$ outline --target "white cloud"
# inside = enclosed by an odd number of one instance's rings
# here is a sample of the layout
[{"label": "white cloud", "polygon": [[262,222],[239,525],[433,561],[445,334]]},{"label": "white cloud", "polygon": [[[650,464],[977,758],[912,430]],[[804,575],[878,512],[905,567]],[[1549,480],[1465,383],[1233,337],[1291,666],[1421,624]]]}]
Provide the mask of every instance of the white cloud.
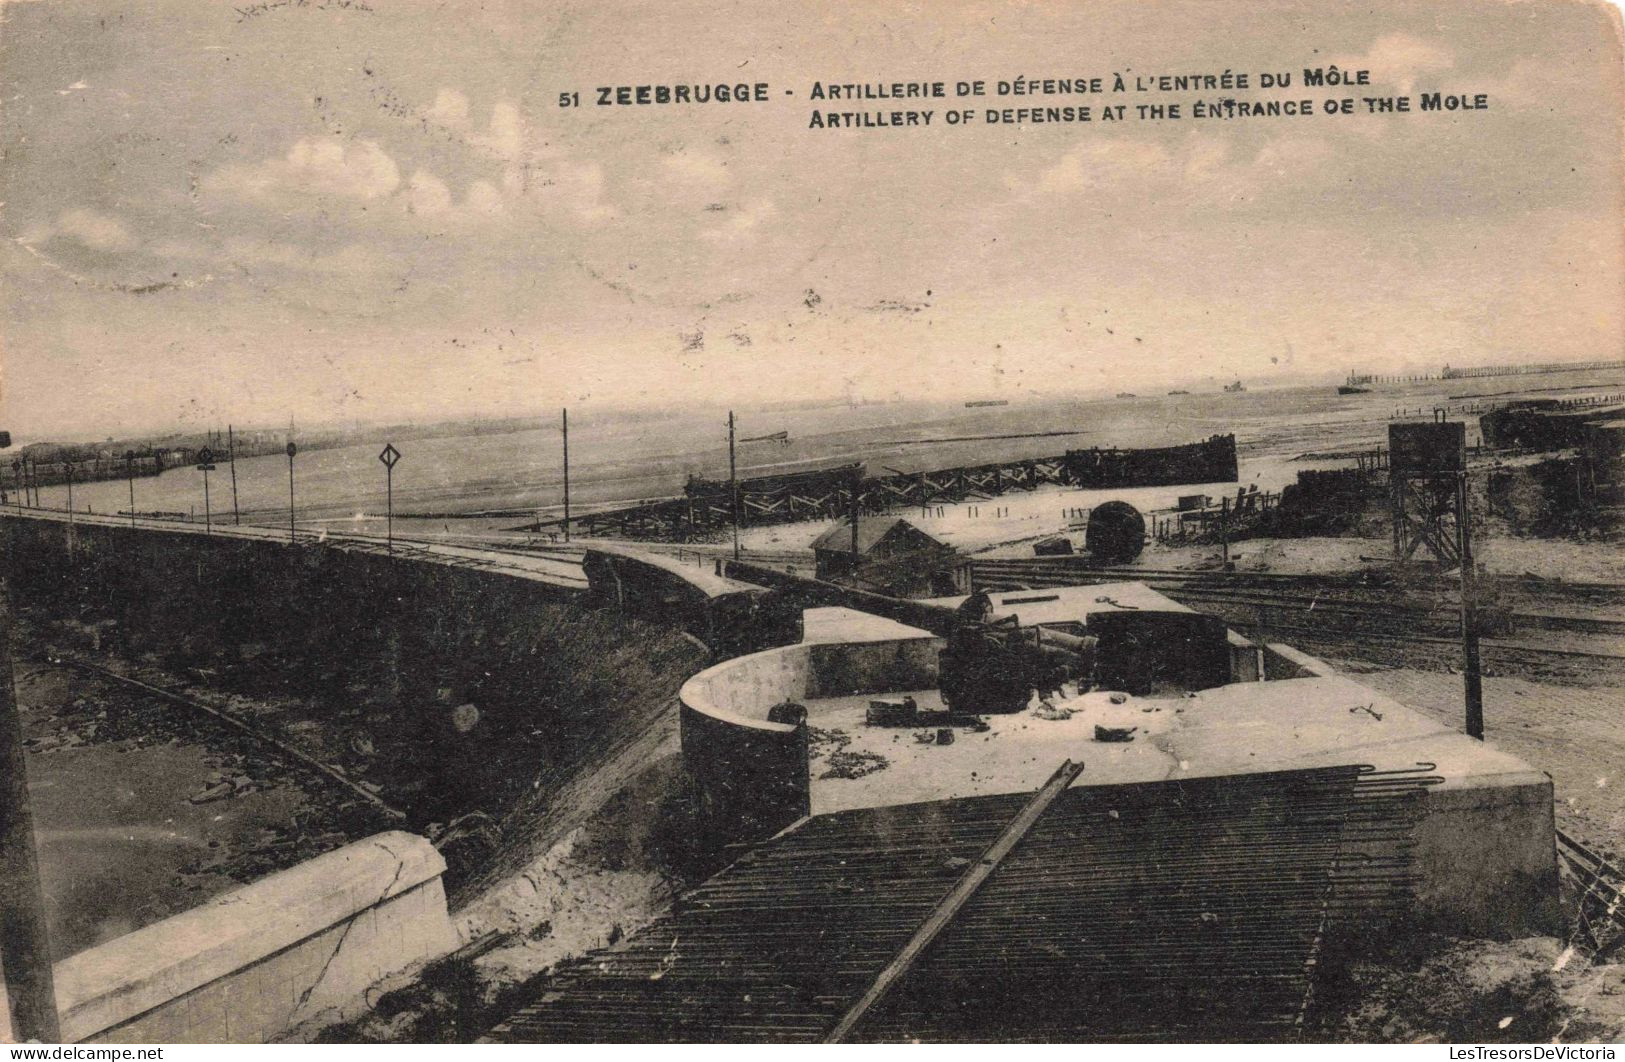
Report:
[{"label": "white cloud", "polygon": [[452,208],[452,195],[446,184],[433,174],[419,169],[411,178],[406,189],[406,208],[408,212],[428,217],[444,214]]},{"label": "white cloud", "polygon": [[525,125],[522,115],[514,104],[504,101],[494,104],[487,133],[474,135],[469,138],[471,143],[503,161],[516,162],[522,155],[525,144]]},{"label": "white cloud", "polygon": [[732,243],[752,239],[763,225],[777,215],[777,208],[771,199],[759,198],[732,212],[727,221],[703,234],[706,239],[714,243]]},{"label": "white cloud", "polygon": [[440,88],[434,103],[425,115],[431,121],[448,127],[459,128],[467,124],[469,109],[469,99],[459,90],[451,88]]},{"label": "white cloud", "polygon": [[1139,181],[1151,177],[1166,177],[1174,164],[1167,150],[1155,143],[1130,140],[1087,141],[1065,154],[1051,167],[1041,172],[1029,189],[1024,181],[1009,179],[1006,183],[1019,192],[1035,193],[1046,197],[1064,193],[1092,191],[1116,186],[1123,181]]},{"label": "white cloud", "polygon": [[663,158],[660,165],[664,177],[703,190],[719,190],[732,182],[732,176],[725,164],[711,156],[686,152]]},{"label": "white cloud", "polygon": [[1377,38],[1364,55],[1336,57],[1328,61],[1328,66],[1334,64],[1346,72],[1369,70],[1373,89],[1383,85],[1382,92],[1409,95],[1413,90],[1418,77],[1439,73],[1455,68],[1454,54],[1447,49],[1404,33],[1393,33]]},{"label": "white cloud", "polygon": [[255,270],[265,267],[277,267],[300,272],[340,277],[368,276],[377,274],[387,269],[388,259],[373,250],[352,243],[331,252],[317,252],[282,242],[243,237],[227,239],[217,252],[210,252],[208,257],[221,259],[223,264],[233,264]]},{"label": "white cloud", "polygon": [[136,241],[122,222],[115,218],[86,209],[81,208],[63,212],[58,219],[55,232],[73,239],[90,249],[107,252],[120,252],[135,248]]},{"label": "white cloud", "polygon": [[294,144],[285,157],[251,165],[228,165],[208,176],[202,183],[206,191],[253,199],[302,194],[371,200],[391,195],[401,184],[400,171],[391,157],[374,141],[366,140],[348,145],[332,140],[304,138]]},{"label": "white cloud", "polygon": [[470,211],[481,214],[497,214],[504,210],[504,202],[501,193],[487,181],[479,180],[470,184],[465,197],[465,207]]}]

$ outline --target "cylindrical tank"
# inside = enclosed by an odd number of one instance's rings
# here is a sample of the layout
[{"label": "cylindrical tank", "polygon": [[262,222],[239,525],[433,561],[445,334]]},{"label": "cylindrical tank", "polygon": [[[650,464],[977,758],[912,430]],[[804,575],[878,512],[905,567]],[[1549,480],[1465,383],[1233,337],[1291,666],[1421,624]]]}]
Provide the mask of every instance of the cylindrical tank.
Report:
[{"label": "cylindrical tank", "polygon": [[1108,563],[1127,563],[1138,557],[1144,546],[1146,527],[1144,517],[1136,508],[1123,501],[1107,501],[1091,510],[1085,534],[1085,549],[1098,561]]}]

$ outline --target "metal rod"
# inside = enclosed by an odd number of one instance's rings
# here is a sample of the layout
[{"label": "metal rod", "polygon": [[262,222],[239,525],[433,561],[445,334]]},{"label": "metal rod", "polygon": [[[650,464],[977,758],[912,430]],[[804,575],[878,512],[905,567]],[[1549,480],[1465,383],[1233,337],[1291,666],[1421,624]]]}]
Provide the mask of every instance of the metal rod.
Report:
[{"label": "metal rod", "polygon": [[386,539],[388,552],[393,553],[393,539],[392,526],[393,520],[392,465],[386,465]]},{"label": "metal rod", "polygon": [[969,869],[920,926],[909,941],[876,977],[862,997],[846,1013],[825,1038],[825,1043],[839,1043],[849,1034],[869,1011],[886,996],[892,987],[939,935],[1053,803],[1082,772],[1084,765],[1069,760],[1064,762],[1024,808],[1008,825],[989,849]]},{"label": "metal rod", "polygon": [[4,982],[11,1027],[7,1032],[18,1041],[59,1042],[60,1036],[43,893],[39,877],[19,711],[16,701],[11,652],[11,624],[8,593],[0,589],[0,977]]},{"label": "metal rod", "polygon": [[129,494],[130,520],[133,529],[136,525],[136,511],[134,489],[134,477],[133,470],[135,454],[133,450],[126,453],[127,474]]},{"label": "metal rod", "polygon": [[203,470],[203,481],[205,496],[206,534],[212,534],[212,517],[210,501],[209,484],[209,480],[207,466]]}]

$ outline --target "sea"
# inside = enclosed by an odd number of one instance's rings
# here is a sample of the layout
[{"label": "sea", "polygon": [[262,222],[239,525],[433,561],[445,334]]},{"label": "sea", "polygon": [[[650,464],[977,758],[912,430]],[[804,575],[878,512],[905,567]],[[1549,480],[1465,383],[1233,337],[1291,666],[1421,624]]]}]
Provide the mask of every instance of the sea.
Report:
[{"label": "sea", "polygon": [[[1086,399],[1048,398],[1012,399],[1008,405],[967,407],[963,402],[897,402],[804,404],[736,410],[736,464],[741,477],[862,462],[871,476],[1054,455],[1073,448],[1169,446],[1234,432],[1241,461],[1306,457],[1380,446],[1392,418],[1431,419],[1435,406],[1466,420],[1476,437],[1476,408],[1523,394],[1565,397],[1625,387],[1617,371],[1425,382],[1377,387],[1367,394],[1339,395],[1331,385]],[[415,439],[397,444],[402,456],[390,475],[378,458],[387,436],[333,449],[301,451],[292,463],[292,501],[299,525],[372,526],[392,506],[397,519],[449,520],[487,514],[555,517],[562,511],[564,471],[561,431],[545,428],[505,433]],[[679,495],[689,474],[725,479],[729,468],[727,411],[719,408],[625,411],[570,409],[570,478],[573,512]],[[206,503],[203,472],[188,466],[134,481],[136,511],[182,513],[194,518],[261,524],[286,525],[290,506],[290,462],[283,454],[239,459],[234,468],[222,461],[209,475]],[[121,480],[74,485],[76,511],[118,513],[130,510],[129,484]],[[66,487],[44,488],[43,505],[66,507]],[[783,432],[788,438],[753,440]]]}]

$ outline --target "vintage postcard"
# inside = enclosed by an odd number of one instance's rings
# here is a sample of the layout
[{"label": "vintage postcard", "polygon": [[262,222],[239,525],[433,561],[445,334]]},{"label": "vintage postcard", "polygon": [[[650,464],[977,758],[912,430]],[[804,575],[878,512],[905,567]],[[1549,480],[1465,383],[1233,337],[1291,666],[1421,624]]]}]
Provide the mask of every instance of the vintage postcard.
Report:
[{"label": "vintage postcard", "polygon": [[1572,1058],[1608,1058],[1625,1028],[1625,76],[1619,10],[1594,0],[1063,0],[588,2],[576,0],[3,0],[0,13],[0,953],[0,1040],[72,1045],[769,1043],[1562,1044]]}]

